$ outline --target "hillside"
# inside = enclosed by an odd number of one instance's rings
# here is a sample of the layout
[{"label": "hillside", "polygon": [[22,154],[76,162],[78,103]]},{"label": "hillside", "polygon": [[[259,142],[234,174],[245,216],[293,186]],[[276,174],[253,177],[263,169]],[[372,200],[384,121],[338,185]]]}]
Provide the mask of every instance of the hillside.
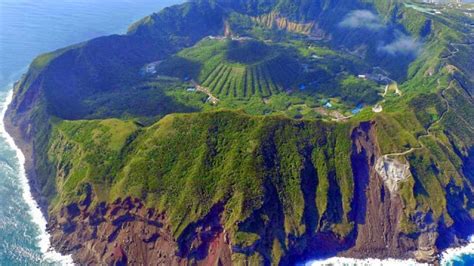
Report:
[{"label": "hillside", "polygon": [[436,262],[442,250],[465,243],[474,230],[474,85],[473,52],[474,20],[459,8],[405,1],[299,0],[198,0],[164,9],[133,24],[127,34],[102,37],[39,56],[16,86],[14,99],[7,112],[6,125],[26,156],[28,175],[36,197],[48,218],[54,246],[63,253],[71,253],[77,263],[103,263],[224,264],[270,264],[291,265],[308,259],[329,256],[414,258],[421,262]]},{"label": "hillside", "polygon": [[256,96],[268,97],[294,85],[298,79],[301,66],[283,48],[273,47],[257,41],[249,40],[236,41],[228,40],[211,40],[200,42],[197,46],[183,51],[166,61],[161,63],[157,70],[158,74],[176,76],[182,78],[192,78],[218,97],[236,97],[245,98]]}]

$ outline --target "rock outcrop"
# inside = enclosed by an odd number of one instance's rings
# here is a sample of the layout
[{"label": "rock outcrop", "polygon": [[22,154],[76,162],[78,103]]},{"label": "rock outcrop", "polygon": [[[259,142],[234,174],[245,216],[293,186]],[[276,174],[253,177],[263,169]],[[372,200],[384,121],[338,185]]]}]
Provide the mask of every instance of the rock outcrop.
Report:
[{"label": "rock outcrop", "polygon": [[310,35],[317,26],[314,22],[302,23],[294,22],[283,16],[274,12],[253,18],[254,21],[259,24],[269,28],[275,28],[292,32],[299,33],[307,35]]},{"label": "rock outcrop", "polygon": [[399,183],[404,181],[408,179],[411,174],[409,169],[410,167],[408,163],[403,163],[396,159],[386,155],[379,157],[375,165],[375,169],[378,175],[381,176],[387,187],[392,194],[396,194],[399,186]]},{"label": "rock outcrop", "polygon": [[231,257],[230,242],[220,222],[222,206],[216,205],[206,218],[197,223],[185,233],[187,239],[174,239],[167,223],[166,215],[145,207],[139,199],[126,198],[109,204],[103,203],[92,208],[85,202],[78,204],[74,203],[61,210],[58,215],[50,218],[49,227],[52,237],[52,243],[59,251],[72,254],[74,261],[82,264],[133,265],[187,265],[191,264],[202,265],[229,265]]},{"label": "rock outcrop", "polygon": [[384,258],[389,257],[408,258],[413,256],[409,255],[416,249],[416,241],[412,238],[405,237],[401,232],[400,227],[400,220],[403,209],[403,203],[396,191],[392,191],[390,186],[378,172],[376,166],[381,157],[377,142],[375,131],[375,125],[369,122],[362,124],[354,130],[352,135],[353,143],[352,168],[354,172],[355,190],[355,198],[353,210],[354,219],[357,225],[354,247],[342,254],[352,257],[373,257]]}]

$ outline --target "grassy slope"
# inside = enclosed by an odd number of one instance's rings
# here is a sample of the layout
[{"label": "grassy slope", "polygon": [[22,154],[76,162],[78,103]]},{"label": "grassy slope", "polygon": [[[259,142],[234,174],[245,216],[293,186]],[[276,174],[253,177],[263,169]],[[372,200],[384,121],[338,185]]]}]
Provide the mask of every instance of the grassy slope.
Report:
[{"label": "grassy slope", "polygon": [[[193,2],[169,8],[146,18],[132,26],[127,35],[119,36],[115,35],[99,38],[40,56],[31,64],[28,72],[15,87],[15,98],[10,108],[15,124],[21,128],[33,128],[25,137],[25,141],[30,142],[38,156],[35,157],[35,169],[38,181],[38,188],[45,197],[51,200],[56,196],[55,182],[51,177],[56,175],[56,170],[51,167],[47,157],[41,155],[46,153],[51,140],[52,120],[61,119],[74,119],[121,117],[135,117],[146,123],[150,123],[172,111],[195,111],[200,109],[199,99],[174,93],[164,88],[170,85],[162,82],[153,82],[153,84],[136,84],[143,81],[139,71],[144,64],[158,60],[175,52],[186,45],[193,44],[205,36],[216,33],[221,27],[222,10],[217,7],[212,7],[205,2],[199,3]],[[182,26],[193,30],[189,32],[181,30]],[[158,101],[153,104],[150,99]],[[180,21],[180,26],[175,22]]]},{"label": "grassy slope", "polygon": [[425,42],[423,50],[418,59],[410,65],[408,73],[409,80],[399,86],[405,96],[387,99],[385,106],[386,115],[375,117],[379,125],[378,135],[383,153],[402,152],[411,148],[423,147],[406,156],[411,166],[412,178],[402,188],[402,194],[406,207],[407,220],[403,221],[404,229],[408,232],[415,232],[417,228],[408,222],[416,210],[421,210],[426,213],[432,213],[436,219],[441,218],[447,226],[451,226],[454,221],[462,223],[470,219],[464,214],[454,210],[450,202],[460,197],[464,197],[464,203],[457,204],[473,214],[472,207],[473,200],[469,193],[460,196],[458,191],[472,191],[472,184],[463,172],[462,159],[467,156],[473,144],[473,127],[466,125],[474,123],[473,98],[467,93],[473,88],[468,86],[461,88],[459,84],[466,80],[461,73],[471,71],[466,68],[465,59],[461,52],[452,56],[451,43],[464,43],[472,33],[472,29],[463,28],[446,18],[451,15],[436,16],[417,12],[403,5],[395,9],[393,4],[381,3],[378,8],[390,16],[402,17],[400,21],[408,31]]},{"label": "grassy slope", "polygon": [[[160,75],[177,77],[181,79],[192,78],[208,89],[214,95],[220,99],[219,108],[241,108],[252,114],[284,113],[292,117],[304,117],[308,118],[318,116],[311,107],[319,106],[322,98],[336,97],[342,100],[347,109],[360,103],[373,104],[379,100],[379,86],[374,82],[358,79],[353,76],[367,71],[367,67],[360,59],[343,52],[338,52],[327,47],[311,45],[303,41],[294,41],[292,36],[288,36],[282,41],[277,44],[269,45],[256,41],[239,41],[205,39],[194,46],[182,51],[160,64],[158,71]],[[321,56],[317,59],[310,57],[313,55]],[[299,86],[305,86],[302,91]],[[260,46],[256,50],[253,46]],[[304,110],[298,111],[302,106]],[[273,104],[283,102],[285,104]],[[235,57],[240,60],[231,59]],[[305,72],[303,65],[307,68]]]},{"label": "grassy slope", "polygon": [[206,40],[199,42],[195,47],[182,51],[168,61],[164,62],[159,70],[162,74],[182,77],[192,77],[210,90],[215,95],[221,98],[230,97],[246,99],[252,96],[268,97],[295,85],[301,71],[298,62],[292,58],[290,51],[286,51],[282,47],[268,46],[260,42],[254,41]]},{"label": "grassy slope", "polygon": [[[306,225],[303,220],[305,202],[301,183],[304,176],[303,163],[306,159],[317,170],[318,188],[316,194],[308,197],[316,202],[319,224],[327,224],[329,229],[342,236],[347,235],[352,227],[348,214],[351,209],[353,183],[350,163],[351,143],[350,138],[351,126],[311,122],[294,121],[281,117],[263,117],[228,111],[195,114],[169,115],[150,127],[140,128],[133,123],[119,120],[65,121],[59,122],[54,126],[52,142],[48,153],[51,161],[58,170],[57,185],[60,192],[52,208],[56,209],[85,197],[81,188],[92,185],[95,195],[93,204],[103,201],[112,201],[125,195],[145,199],[149,207],[166,210],[176,237],[179,238],[188,225],[206,215],[214,204],[224,201],[226,208],[225,223],[228,230],[243,244],[248,242],[252,235],[241,233],[234,225],[252,218],[268,199],[276,200],[281,203],[284,220],[281,230],[284,234],[304,235]],[[274,186],[278,193],[268,191],[268,186]],[[258,226],[245,229],[258,232]]]}]

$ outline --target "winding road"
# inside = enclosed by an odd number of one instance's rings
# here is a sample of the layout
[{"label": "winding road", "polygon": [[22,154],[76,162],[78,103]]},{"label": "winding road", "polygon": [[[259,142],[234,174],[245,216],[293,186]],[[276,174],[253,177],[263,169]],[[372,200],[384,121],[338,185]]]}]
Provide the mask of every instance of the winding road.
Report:
[{"label": "winding road", "polygon": [[[451,88],[451,85],[453,81],[451,81],[451,82],[447,88],[442,90],[441,93],[441,97],[445,103],[446,104],[446,108],[441,115],[439,119],[430,124],[428,128],[426,129],[426,133],[417,137],[417,140],[420,145],[420,147],[413,147],[408,150],[404,152],[393,153],[382,155],[385,157],[405,156],[415,151],[420,150],[426,148],[421,140],[422,138],[426,138],[432,136],[431,129],[442,121],[446,115],[450,110],[450,106],[449,102],[445,97],[445,91]],[[439,86],[440,85],[439,78],[437,81]]]},{"label": "winding road", "polygon": [[[434,121],[427,129],[425,134],[418,136],[417,139],[420,145],[420,147],[411,148],[404,152],[393,153],[382,155],[388,157],[400,156],[404,156],[418,150],[424,149],[425,147],[421,139],[426,138],[432,136],[434,137],[432,133],[432,129],[442,121],[445,117],[447,113],[451,111],[451,108],[449,102],[446,98],[445,94],[447,90],[451,88],[454,81],[453,79],[449,84],[447,88],[441,90],[440,96],[445,103],[446,108],[438,120]],[[469,46],[474,45],[474,42],[467,42],[465,43],[449,43],[455,50],[448,49],[449,55],[445,56],[440,59],[444,60],[448,60],[455,56],[456,54],[460,52],[460,49],[455,46]],[[459,117],[468,127],[471,132],[474,132],[474,128],[466,121],[461,117]],[[438,88],[441,86],[439,78],[437,81]]]}]

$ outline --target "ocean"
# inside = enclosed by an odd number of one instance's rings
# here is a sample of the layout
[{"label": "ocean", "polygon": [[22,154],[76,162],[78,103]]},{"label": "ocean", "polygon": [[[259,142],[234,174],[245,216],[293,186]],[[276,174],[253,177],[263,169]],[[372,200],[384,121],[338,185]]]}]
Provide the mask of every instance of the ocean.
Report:
[{"label": "ocean", "polygon": [[[0,0],[0,108],[2,117],[11,94],[11,84],[20,78],[23,73],[27,71],[28,64],[39,54],[93,38],[114,33],[124,33],[130,24],[143,17],[175,3],[183,2],[183,0]],[[28,265],[69,264],[71,261],[69,256],[62,256],[50,249],[48,236],[45,231],[45,220],[31,196],[22,164],[24,159],[22,153],[16,149],[13,140],[3,131],[3,123],[0,123],[0,265]]]},{"label": "ocean", "polygon": [[[185,0],[0,0],[0,118],[3,118],[4,111],[12,96],[11,86],[27,69],[29,63],[39,54],[96,37],[116,33],[124,33],[128,25],[144,16],[160,10],[164,7]],[[45,228],[46,222],[31,195],[23,167],[24,157],[16,147],[12,139],[3,129],[3,122],[0,122],[0,265],[44,265],[71,264],[70,256],[62,256],[51,249]],[[444,255],[443,265],[455,266],[474,265],[474,244],[465,248],[451,250]],[[412,261],[384,261],[370,260],[360,261],[334,258],[327,261],[310,261],[307,265],[355,265],[416,265]]]}]

